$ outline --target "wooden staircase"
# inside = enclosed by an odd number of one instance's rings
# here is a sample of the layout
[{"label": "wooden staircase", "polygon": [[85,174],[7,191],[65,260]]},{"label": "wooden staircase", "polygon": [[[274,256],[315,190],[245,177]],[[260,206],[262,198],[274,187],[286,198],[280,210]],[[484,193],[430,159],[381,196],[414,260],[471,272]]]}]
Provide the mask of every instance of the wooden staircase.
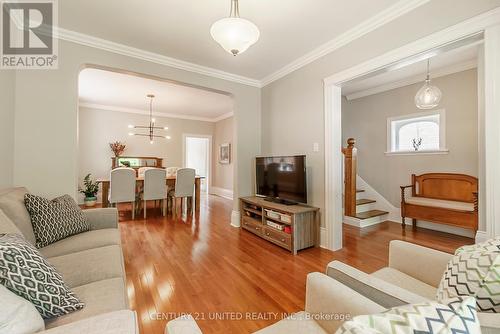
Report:
[{"label": "wooden staircase", "polygon": [[386,220],[388,213],[389,212],[376,209],[376,200],[365,198],[365,190],[361,189],[357,189],[356,185],[357,169],[357,150],[355,146],[355,141],[353,138],[349,138],[347,142],[347,147],[342,149],[344,156],[344,223],[356,226],[361,228],[376,224]]}]

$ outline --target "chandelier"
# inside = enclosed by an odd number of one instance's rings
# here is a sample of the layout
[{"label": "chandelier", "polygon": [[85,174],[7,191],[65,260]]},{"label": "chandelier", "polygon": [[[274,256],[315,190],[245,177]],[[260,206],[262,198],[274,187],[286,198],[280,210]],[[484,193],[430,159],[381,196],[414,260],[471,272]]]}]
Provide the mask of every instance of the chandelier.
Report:
[{"label": "chandelier", "polygon": [[424,85],[420,88],[415,97],[415,103],[418,109],[431,109],[437,106],[441,100],[442,94],[439,88],[435,86],[431,85],[430,74],[430,61],[428,58],[427,63],[427,74],[426,79]]},{"label": "chandelier", "polygon": [[231,0],[230,16],[216,21],[212,26],[210,31],[213,38],[218,43],[228,52],[235,56],[246,51],[249,47],[258,41],[260,34],[258,27],[250,21],[239,17],[239,4],[238,0]]},{"label": "chandelier", "polygon": [[155,126],[155,120],[152,116],[152,108],[153,100],[155,96],[152,94],[148,94],[146,97],[150,99],[149,118],[149,125],[147,126],[128,125],[128,128],[133,129],[143,129],[148,130],[148,134],[140,133],[135,133],[131,132],[130,131],[129,136],[138,136],[149,137],[151,145],[152,144],[154,143],[154,138],[161,138],[170,139],[171,137],[167,135],[161,135],[155,134],[155,130],[168,130],[168,127],[165,127]]}]

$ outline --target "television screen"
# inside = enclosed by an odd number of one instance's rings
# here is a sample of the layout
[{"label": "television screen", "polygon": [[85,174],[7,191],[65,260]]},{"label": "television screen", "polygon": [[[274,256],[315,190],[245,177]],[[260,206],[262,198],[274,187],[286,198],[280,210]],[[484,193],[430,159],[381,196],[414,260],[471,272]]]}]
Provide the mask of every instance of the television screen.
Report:
[{"label": "television screen", "polygon": [[306,168],[306,155],[299,156],[265,157],[256,157],[256,191],[258,196],[262,196],[302,203],[307,203]]}]

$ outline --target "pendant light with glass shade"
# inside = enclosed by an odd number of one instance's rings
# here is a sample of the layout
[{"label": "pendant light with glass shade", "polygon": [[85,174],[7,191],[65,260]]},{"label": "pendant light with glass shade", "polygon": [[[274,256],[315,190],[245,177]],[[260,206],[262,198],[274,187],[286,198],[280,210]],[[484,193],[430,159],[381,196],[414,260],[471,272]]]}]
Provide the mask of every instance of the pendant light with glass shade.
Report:
[{"label": "pendant light with glass shade", "polygon": [[241,18],[239,14],[239,4],[238,0],[230,0],[231,2],[230,16],[226,18],[216,21],[212,26],[210,32],[214,40],[221,45],[223,49],[235,56],[244,52],[252,45],[256,43],[260,37],[260,33],[258,28],[255,24],[248,20]]},{"label": "pendant light with glass shade", "polygon": [[415,103],[418,109],[431,109],[437,106],[441,100],[442,94],[439,88],[435,86],[431,85],[430,74],[430,61],[428,58],[427,63],[427,76],[424,85],[420,88],[415,97]]}]

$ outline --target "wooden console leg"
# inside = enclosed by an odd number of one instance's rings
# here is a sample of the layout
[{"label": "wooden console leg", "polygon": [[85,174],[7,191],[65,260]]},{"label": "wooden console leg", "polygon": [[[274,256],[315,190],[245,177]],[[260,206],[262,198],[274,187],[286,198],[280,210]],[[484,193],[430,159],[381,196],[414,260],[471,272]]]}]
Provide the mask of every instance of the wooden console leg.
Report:
[{"label": "wooden console leg", "polygon": [[412,219],[412,227],[415,228],[417,227],[417,219]]},{"label": "wooden console leg", "polygon": [[405,228],[405,218],[403,215],[402,220],[402,227]]}]

